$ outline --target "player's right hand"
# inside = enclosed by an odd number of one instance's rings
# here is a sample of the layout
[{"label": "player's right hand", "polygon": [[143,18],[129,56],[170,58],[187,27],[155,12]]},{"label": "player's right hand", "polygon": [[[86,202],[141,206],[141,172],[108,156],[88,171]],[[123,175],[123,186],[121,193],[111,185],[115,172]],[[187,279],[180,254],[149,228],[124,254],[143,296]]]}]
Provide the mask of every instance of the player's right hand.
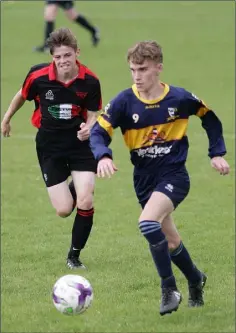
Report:
[{"label": "player's right hand", "polygon": [[11,128],[10,122],[7,122],[3,120],[1,124],[1,130],[2,134],[4,137],[8,137],[10,136]]},{"label": "player's right hand", "polygon": [[112,159],[108,157],[104,157],[98,162],[97,171],[97,176],[100,178],[104,178],[106,177],[111,178],[112,175],[118,170],[114,163]]}]

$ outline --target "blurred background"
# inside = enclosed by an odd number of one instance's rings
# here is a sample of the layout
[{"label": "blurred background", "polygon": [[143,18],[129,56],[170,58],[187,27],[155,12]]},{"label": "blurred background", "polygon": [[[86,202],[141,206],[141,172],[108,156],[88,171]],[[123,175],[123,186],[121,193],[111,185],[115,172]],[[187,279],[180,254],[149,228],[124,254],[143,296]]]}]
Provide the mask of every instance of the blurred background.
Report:
[{"label": "blurred background", "polygon": [[[50,205],[37,161],[34,140],[36,129],[31,126],[30,119],[34,105],[27,102],[12,120],[12,138],[2,140],[1,172],[2,214],[1,241],[2,265],[2,332],[234,332],[234,289],[235,285],[234,262],[234,198],[235,83],[235,1],[75,1],[75,8],[100,29],[101,41],[96,48],[91,45],[90,33],[67,19],[60,8],[56,20],[56,27],[69,27],[77,37],[81,50],[80,61],[98,75],[101,82],[104,107],[119,91],[132,86],[131,78],[126,61],[127,49],[138,41],[154,39],[162,45],[164,54],[164,69],[162,80],[168,84],[182,86],[202,99],[215,111],[222,121],[228,153],[227,159],[231,166],[231,175],[221,178],[211,167],[207,156],[208,142],[199,119],[191,117],[189,128],[190,151],[187,166],[190,173],[192,186],[189,196],[174,214],[177,226],[196,263],[209,277],[206,293],[206,304],[204,309],[187,309],[187,285],[182,275],[176,271],[179,287],[185,296],[178,313],[160,319],[158,312],[159,302],[159,282],[149,255],[148,249],[137,228],[137,221],[140,211],[132,186],[132,167],[129,161],[129,155],[119,131],[115,134],[112,146],[119,171],[112,180],[97,180],[95,227],[81,259],[89,269],[81,274],[88,278],[94,287],[95,299],[92,308],[79,317],[71,318],[60,315],[53,306],[51,298],[51,288],[58,277],[69,273],[65,265],[73,217],[63,220],[56,217]],[[44,1],[1,1],[1,111],[3,115],[15,93],[19,90],[30,67],[36,64],[51,61],[50,54],[33,52],[33,47],[42,44],[44,33]]]}]

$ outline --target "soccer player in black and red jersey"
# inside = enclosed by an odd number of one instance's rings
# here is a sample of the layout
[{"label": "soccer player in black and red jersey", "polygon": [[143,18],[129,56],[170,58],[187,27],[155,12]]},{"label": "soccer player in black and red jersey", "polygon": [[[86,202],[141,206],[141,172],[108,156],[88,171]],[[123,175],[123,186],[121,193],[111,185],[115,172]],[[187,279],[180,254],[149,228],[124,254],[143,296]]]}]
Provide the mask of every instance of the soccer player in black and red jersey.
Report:
[{"label": "soccer player in black and red jersey", "polygon": [[45,2],[44,17],[45,24],[44,35],[44,41],[43,45],[35,47],[34,50],[40,52],[47,52],[48,50],[46,45],[46,41],[50,34],[54,29],[55,25],[55,21],[59,7],[63,9],[68,19],[76,23],[84,28],[89,31],[91,35],[92,43],[96,47],[100,40],[100,34],[98,28],[94,27],[82,14],[78,13],[74,6],[74,1],[64,0],[66,1],[60,0],[48,0]]},{"label": "soccer player in black and red jersey", "polygon": [[[11,127],[10,122],[14,114],[22,107],[26,100],[30,101],[34,100],[36,107],[32,117],[32,124],[38,128],[36,139],[36,147],[39,163],[52,205],[60,217],[68,217],[77,203],[77,212],[72,231],[72,241],[67,260],[68,267],[73,268],[84,267],[79,258],[80,252],[85,246],[93,224],[93,197],[95,181],[95,175],[97,164],[89,146],[89,140],[90,130],[96,120],[97,111],[101,109],[101,92],[99,79],[86,67],[76,60],[79,50],[76,39],[69,29],[62,28],[52,32],[47,42],[53,59],[50,64],[40,64],[32,67],[26,77],[21,90],[16,94],[3,118],[1,125],[2,134],[6,137],[10,136]],[[70,175],[72,176],[74,188],[69,189],[67,180]]]},{"label": "soccer player in black and red jersey", "polygon": [[189,176],[185,166],[188,150],[188,140],[186,133],[189,117],[194,114],[201,119],[203,128],[207,131],[209,142],[209,155],[212,167],[217,170],[220,174],[225,175],[229,173],[229,165],[223,157],[226,152],[221,123],[213,111],[208,108],[203,101],[183,88],[171,86],[161,82],[159,77],[163,67],[163,58],[161,46],[152,40],[139,43],[129,50],[127,58],[134,83],[132,87],[121,92],[108,104],[92,129],[90,139],[92,150],[98,162],[97,173],[99,177],[112,176],[117,169],[112,159],[112,151],[108,147],[112,139],[113,129],[120,127],[126,144],[130,151],[131,160],[134,166],[134,186],[138,200],[143,209],[139,219],[139,229],[148,242],[152,256],[161,280],[162,294],[160,309],[161,315],[177,310],[181,301],[181,295],[177,288],[176,281],[172,271],[171,260],[182,272],[188,281],[189,293],[189,307],[195,307],[204,305],[203,294],[203,288],[206,282],[206,275],[196,267],[182,241],[173,221],[172,212],[188,195],[190,184]]}]

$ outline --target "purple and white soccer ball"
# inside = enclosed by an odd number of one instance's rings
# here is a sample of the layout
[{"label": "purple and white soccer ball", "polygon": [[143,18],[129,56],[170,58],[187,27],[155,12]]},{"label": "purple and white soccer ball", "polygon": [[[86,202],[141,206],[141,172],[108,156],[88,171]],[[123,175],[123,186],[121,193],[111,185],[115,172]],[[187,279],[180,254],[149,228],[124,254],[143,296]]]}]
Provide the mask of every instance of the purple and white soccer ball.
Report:
[{"label": "purple and white soccer ball", "polygon": [[93,299],[93,290],[91,285],[89,281],[83,277],[78,275],[73,275],[72,274],[63,276],[57,280],[53,288],[52,299],[53,297],[53,302],[55,306],[58,311],[64,314],[70,315],[74,315],[79,314],[83,312],[89,307],[90,307]]}]

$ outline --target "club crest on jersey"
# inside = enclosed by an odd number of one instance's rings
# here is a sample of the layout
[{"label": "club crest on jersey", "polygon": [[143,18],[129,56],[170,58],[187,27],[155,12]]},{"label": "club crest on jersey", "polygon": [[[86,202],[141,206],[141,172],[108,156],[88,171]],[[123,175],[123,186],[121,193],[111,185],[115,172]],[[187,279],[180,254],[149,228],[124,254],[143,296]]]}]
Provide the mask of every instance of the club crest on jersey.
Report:
[{"label": "club crest on jersey", "polygon": [[53,90],[48,90],[48,91],[45,95],[45,99],[50,100],[54,100],[54,95],[52,91]]},{"label": "club crest on jersey", "polygon": [[148,143],[154,144],[159,143],[164,143],[165,141],[165,133],[164,131],[158,132],[157,128],[153,128],[151,133],[147,135],[144,136],[144,140],[143,145],[147,144]]},{"label": "club crest on jersey", "polygon": [[168,113],[170,117],[167,118],[167,121],[174,120],[177,118],[179,118],[179,115],[175,114],[179,111],[178,110],[177,108],[169,107],[168,109]]},{"label": "club crest on jersey", "polygon": [[76,92],[76,95],[82,99],[83,99],[89,94],[86,92]]}]

